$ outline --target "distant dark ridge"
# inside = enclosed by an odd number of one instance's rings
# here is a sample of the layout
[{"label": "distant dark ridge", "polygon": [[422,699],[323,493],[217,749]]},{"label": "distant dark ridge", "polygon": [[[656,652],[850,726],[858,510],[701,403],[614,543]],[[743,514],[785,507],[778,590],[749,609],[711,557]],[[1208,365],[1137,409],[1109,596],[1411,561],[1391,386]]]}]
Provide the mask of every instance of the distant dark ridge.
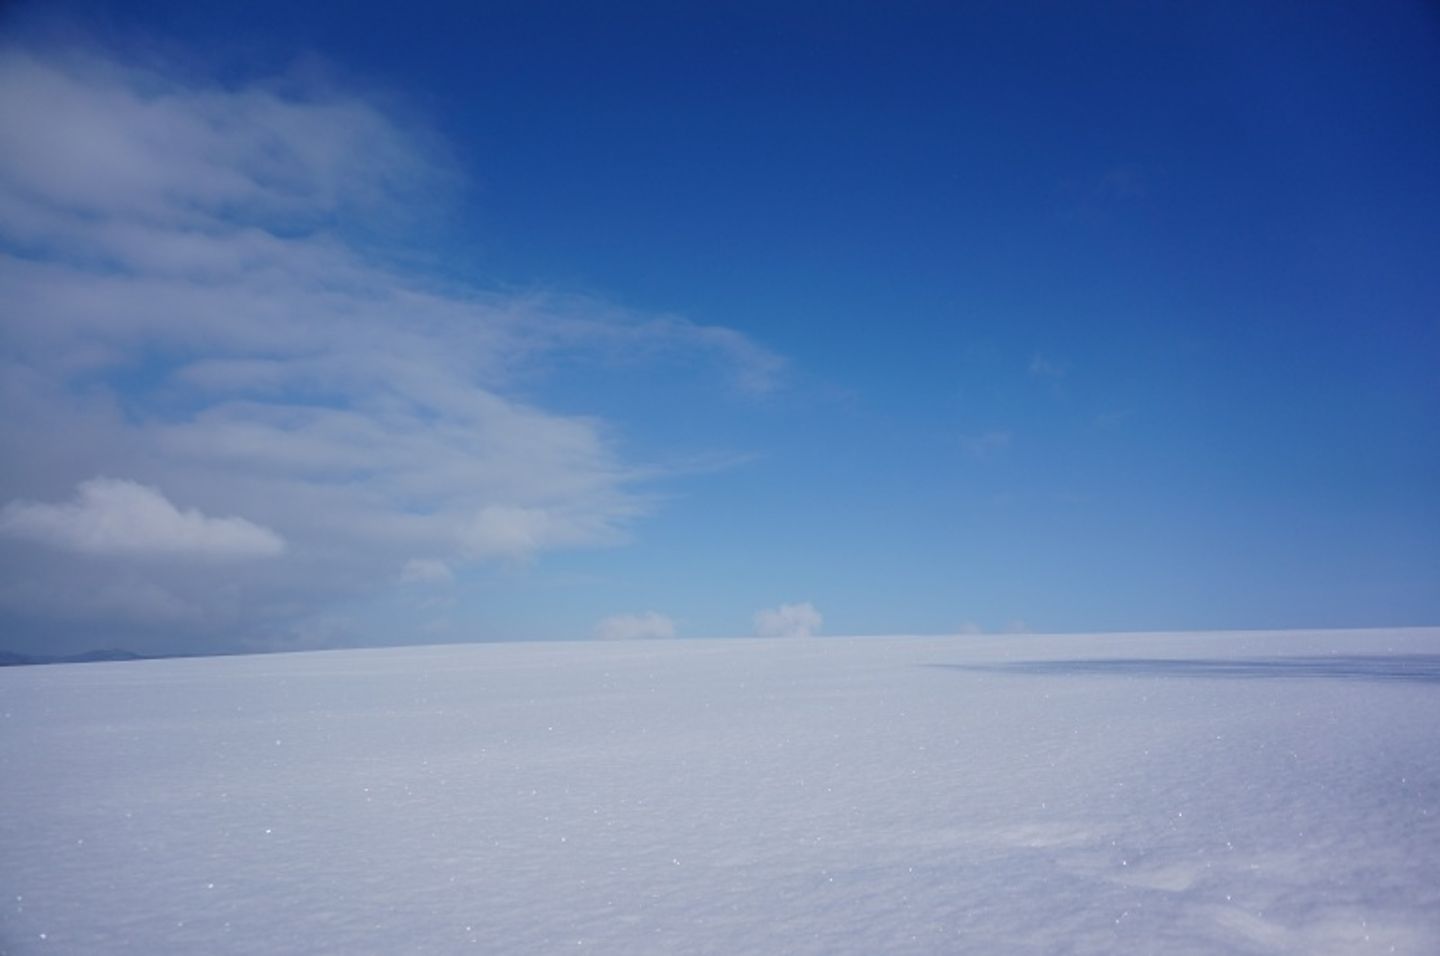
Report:
[{"label": "distant dark ridge", "polygon": [[69,663],[76,663],[110,661],[141,660],[148,658],[144,655],[122,649],[98,649],[64,657],[56,662]]},{"label": "distant dark ridge", "polygon": [[140,660],[150,659],[144,655],[121,649],[98,649],[75,654],[62,656],[46,656],[26,655],[0,650],[0,666],[19,666],[45,664],[104,662]]}]

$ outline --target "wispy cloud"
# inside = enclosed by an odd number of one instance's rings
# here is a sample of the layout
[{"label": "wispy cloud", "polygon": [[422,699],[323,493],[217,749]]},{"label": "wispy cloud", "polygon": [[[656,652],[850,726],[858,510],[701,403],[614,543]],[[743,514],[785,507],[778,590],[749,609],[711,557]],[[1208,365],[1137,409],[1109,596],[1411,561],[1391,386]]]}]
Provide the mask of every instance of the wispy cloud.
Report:
[{"label": "wispy cloud", "polygon": [[813,604],[806,602],[794,604],[784,604],[772,609],[762,609],[754,614],[754,624],[757,636],[765,637],[807,637],[818,633],[823,623],[823,617]]},{"label": "wispy cloud", "polygon": [[1053,356],[1034,354],[1031,359],[1027,369],[1030,380],[1037,385],[1043,385],[1055,398],[1063,400],[1067,398],[1068,387],[1067,386],[1070,369],[1069,363]]},{"label": "wispy cloud", "polygon": [[1133,409],[1125,408],[1101,412],[1093,417],[1091,425],[1095,428],[1105,430],[1120,428],[1133,419],[1135,414]]},{"label": "wispy cloud", "polygon": [[652,611],[633,613],[620,614],[604,618],[596,626],[594,632],[597,639],[607,640],[669,639],[677,636],[677,623],[667,615]]},{"label": "wispy cloud", "polygon": [[403,565],[399,577],[400,582],[406,584],[448,584],[454,582],[454,573],[445,561],[434,559],[411,558]]},{"label": "wispy cloud", "polygon": [[962,446],[971,457],[978,461],[991,461],[998,457],[1010,447],[1013,439],[1012,432],[1005,430],[992,430],[977,434],[960,436],[960,441]]},{"label": "wispy cloud", "polygon": [[1031,359],[1028,368],[1028,372],[1031,377],[1041,380],[1052,382],[1059,382],[1065,377],[1067,370],[1065,364],[1053,358],[1038,354],[1034,354]]},{"label": "wispy cloud", "polygon": [[[709,362],[747,393],[776,388],[784,361],[738,332],[670,316],[643,316],[580,296],[464,289],[382,251],[414,226],[415,210],[438,207],[457,185],[456,168],[428,132],[345,91],[288,77],[230,86],[197,82],[90,54],[55,54],[10,47],[0,57],[0,125],[8,132],[0,160],[0,298],[6,305],[0,374],[7,413],[0,425],[0,456],[18,464],[0,479],[0,497],[15,528],[70,527],[121,499],[195,523],[151,487],[217,515],[244,515],[249,527],[285,540],[289,578],[243,582],[272,629],[343,593],[397,583],[394,570],[417,553],[437,562],[528,561],[550,550],[615,546],[653,505],[642,484],[655,470],[623,457],[607,422],[517,399],[514,381],[566,358],[606,362],[620,353],[649,362]],[[185,601],[215,607],[221,589],[189,578],[152,584],[185,591]],[[100,473],[130,481],[88,490],[72,505],[37,505]],[[11,574],[47,574],[13,552],[0,557]],[[38,537],[14,531],[9,548]]]}]

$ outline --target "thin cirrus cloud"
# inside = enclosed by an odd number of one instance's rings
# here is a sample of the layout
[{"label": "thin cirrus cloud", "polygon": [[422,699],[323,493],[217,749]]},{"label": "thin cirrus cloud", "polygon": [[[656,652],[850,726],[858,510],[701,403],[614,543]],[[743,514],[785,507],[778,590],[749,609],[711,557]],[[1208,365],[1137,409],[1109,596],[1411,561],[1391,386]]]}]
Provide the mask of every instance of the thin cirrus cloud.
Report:
[{"label": "thin cirrus cloud", "polygon": [[28,539],[50,546],[96,556],[175,556],[230,559],[272,557],[285,552],[285,542],[273,531],[240,517],[210,517],[193,508],[180,510],[158,490],[131,481],[97,478],[81,483],[75,500],[61,504],[13,501],[0,510],[0,533]]},{"label": "thin cirrus cloud", "polygon": [[977,461],[986,462],[993,461],[1009,449],[1012,443],[1013,435],[1009,430],[990,430],[980,433],[960,436],[961,445],[968,455]]},{"label": "thin cirrus cloud", "polygon": [[1034,354],[1028,366],[1028,373],[1033,378],[1055,382],[1064,378],[1068,370],[1064,363],[1044,355]]},{"label": "thin cirrus cloud", "polygon": [[[259,554],[284,539],[284,561],[299,562],[282,585],[247,580],[256,604],[275,591],[263,628],[283,630],[345,592],[438,577],[438,565],[406,566],[416,553],[452,568],[463,562],[525,563],[549,551],[622,545],[655,502],[644,486],[663,470],[626,458],[606,421],[515,397],[517,377],[529,384],[580,361],[709,362],[739,393],[764,393],[782,381],[785,361],[737,331],[676,317],[639,315],[583,296],[460,288],[374,241],[377,231],[394,247],[461,186],[457,168],[433,134],[340,88],[284,77],[222,87],[101,55],[10,47],[0,55],[0,125],[8,131],[0,161],[0,299],[6,302],[0,382],[7,414],[0,423],[0,456],[19,465],[0,478],[9,531],[0,557],[11,576],[72,573],[30,566],[14,548],[42,541],[84,551],[83,521],[122,500],[172,528],[211,529],[199,538]],[[216,597],[190,575],[147,582],[202,610]],[[155,489],[249,523],[213,526],[205,515],[177,510]],[[129,475],[136,485],[84,485],[76,503],[44,506],[95,475]],[[61,593],[54,581],[32,580],[0,595]],[[117,581],[96,578],[93,593]]]},{"label": "thin cirrus cloud", "polygon": [[754,623],[756,634],[762,637],[807,637],[818,633],[823,623],[823,617],[816,607],[808,601],[794,604],[782,604],[775,608],[759,610],[754,616]]}]

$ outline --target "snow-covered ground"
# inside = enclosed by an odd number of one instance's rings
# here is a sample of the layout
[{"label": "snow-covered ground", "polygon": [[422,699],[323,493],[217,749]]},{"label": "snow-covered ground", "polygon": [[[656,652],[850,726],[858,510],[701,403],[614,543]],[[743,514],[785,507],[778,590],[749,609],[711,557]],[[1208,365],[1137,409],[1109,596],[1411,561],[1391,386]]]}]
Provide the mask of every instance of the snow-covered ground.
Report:
[{"label": "snow-covered ground", "polygon": [[1440,953],[1440,629],[1352,632],[682,641],[461,646],[18,668],[0,671],[0,950],[8,954],[546,953]]}]

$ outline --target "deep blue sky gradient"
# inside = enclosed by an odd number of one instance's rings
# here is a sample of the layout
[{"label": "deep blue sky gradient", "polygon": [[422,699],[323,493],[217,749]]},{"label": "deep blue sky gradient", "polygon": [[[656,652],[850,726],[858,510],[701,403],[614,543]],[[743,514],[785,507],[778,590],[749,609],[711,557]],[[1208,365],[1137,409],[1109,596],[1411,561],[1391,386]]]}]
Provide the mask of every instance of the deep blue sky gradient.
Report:
[{"label": "deep blue sky gradient", "polygon": [[486,628],[551,638],[583,631],[601,614],[656,607],[695,635],[745,632],[754,607],[813,600],[831,632],[942,632],[966,626],[1070,630],[1438,624],[1440,608],[1440,12],[1425,2],[1301,3],[638,4],[634,3],[301,4],[263,1],[241,4],[65,2],[22,19],[32,33],[76,31],[125,49],[191,57],[192,69],[244,78],[311,61],[420,115],[448,145],[468,184],[433,229],[433,255],[458,283],[581,292],[636,310],[736,328],[789,360],[786,386],[769,396],[734,396],[702,372],[580,367],[520,385],[548,407],[607,418],[635,458],[666,462],[726,460],[658,483],[662,505],[621,549],[548,555],[535,567],[461,576],[465,599]]}]

